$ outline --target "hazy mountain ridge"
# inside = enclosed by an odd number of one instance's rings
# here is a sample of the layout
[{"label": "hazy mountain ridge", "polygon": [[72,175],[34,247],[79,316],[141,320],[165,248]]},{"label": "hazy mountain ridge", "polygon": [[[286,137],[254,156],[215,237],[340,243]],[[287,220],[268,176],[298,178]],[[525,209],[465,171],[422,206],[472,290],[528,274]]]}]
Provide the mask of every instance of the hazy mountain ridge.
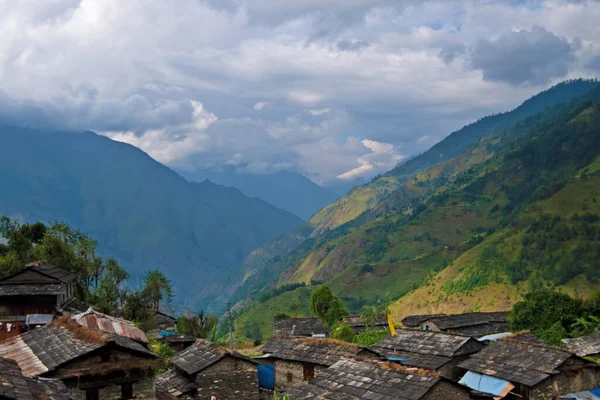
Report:
[{"label": "hazy mountain ridge", "polygon": [[28,129],[2,126],[0,130],[0,181],[10,196],[0,196],[0,214],[22,217],[27,220],[63,220],[88,233],[98,240],[100,253],[116,257],[136,275],[151,268],[159,268],[165,271],[177,286],[180,295],[187,293],[190,302],[202,288],[239,263],[256,248],[301,224],[302,220],[289,212],[281,210],[259,199],[247,197],[238,190],[209,183],[190,183],[170,169],[155,161],[139,149],[92,133],[42,132]]}]

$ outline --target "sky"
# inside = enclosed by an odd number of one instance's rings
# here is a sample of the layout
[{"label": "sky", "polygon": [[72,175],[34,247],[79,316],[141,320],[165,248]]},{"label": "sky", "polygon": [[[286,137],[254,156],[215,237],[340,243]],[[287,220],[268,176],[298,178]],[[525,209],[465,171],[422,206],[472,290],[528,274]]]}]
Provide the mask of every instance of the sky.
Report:
[{"label": "sky", "polygon": [[600,2],[595,0],[477,0],[389,0],[29,0],[0,0],[0,119],[37,127],[71,130],[92,130],[113,139],[133,144],[172,168],[188,171],[232,169],[241,173],[266,174],[283,170],[296,171],[322,185],[366,179],[390,169],[412,155],[419,154],[456,129],[487,114],[510,110],[532,95],[564,79],[600,76]]}]

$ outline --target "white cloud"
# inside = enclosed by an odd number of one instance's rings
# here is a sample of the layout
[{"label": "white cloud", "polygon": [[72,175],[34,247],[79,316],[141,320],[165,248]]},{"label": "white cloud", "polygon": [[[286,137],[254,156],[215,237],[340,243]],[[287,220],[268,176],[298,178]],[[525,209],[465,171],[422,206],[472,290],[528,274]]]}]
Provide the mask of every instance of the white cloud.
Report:
[{"label": "white cloud", "polygon": [[262,102],[258,102],[254,105],[254,109],[258,111],[262,110],[268,103],[263,101]]},{"label": "white cloud", "polygon": [[371,151],[357,159],[359,166],[356,167],[337,176],[339,179],[348,180],[366,176],[386,171],[392,168],[405,158],[406,156],[399,154],[393,144],[387,143],[383,143],[367,139],[361,141],[363,146]]},{"label": "white cloud", "polygon": [[314,109],[308,110],[309,113],[314,116],[319,116],[327,113],[331,110],[328,108],[324,108],[322,109]]}]

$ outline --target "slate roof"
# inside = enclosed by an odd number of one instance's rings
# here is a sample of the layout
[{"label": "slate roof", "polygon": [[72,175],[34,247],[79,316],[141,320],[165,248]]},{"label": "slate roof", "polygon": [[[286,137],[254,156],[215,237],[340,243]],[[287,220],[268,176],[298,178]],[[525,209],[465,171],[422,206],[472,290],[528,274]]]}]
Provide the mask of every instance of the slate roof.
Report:
[{"label": "slate roof", "polygon": [[427,322],[432,322],[441,330],[445,330],[461,328],[490,323],[503,323],[507,322],[508,312],[490,312],[486,313],[478,312],[470,313],[448,315],[436,316],[428,319]]},{"label": "slate roof", "polygon": [[177,354],[171,359],[172,363],[179,369],[189,375],[193,375],[207,368],[217,362],[226,357],[232,357],[244,360],[257,365],[256,361],[241,354],[213,344],[203,340],[199,340],[191,346]]},{"label": "slate roof", "polygon": [[405,369],[389,363],[378,363],[366,362],[349,359],[341,359],[330,367],[319,372],[318,376],[309,383],[297,387],[287,392],[291,400],[312,399],[359,399],[396,400],[419,400],[441,380],[438,376],[430,374],[425,374],[415,369]]},{"label": "slate roof", "polygon": [[536,345],[524,342],[499,340],[487,346],[478,353],[471,356],[466,360],[459,364],[459,367],[465,369],[482,374],[491,376],[532,387],[544,380],[552,374],[558,373],[557,368],[574,354],[557,348]]},{"label": "slate roof", "polygon": [[39,262],[35,262],[30,264],[26,265],[26,267],[43,274],[65,283],[67,283],[75,279],[78,277],[74,274],[49,264]]},{"label": "slate roof", "polygon": [[171,368],[156,378],[156,390],[170,396],[178,397],[184,394],[197,390],[196,384],[174,368]]},{"label": "slate roof", "polygon": [[447,315],[445,314],[432,314],[428,315],[414,315],[405,317],[401,322],[403,326],[413,327],[417,327],[419,326],[424,322],[433,317]]},{"label": "slate roof", "polygon": [[378,315],[365,316],[358,315],[346,316],[342,317],[342,321],[348,323],[349,325],[355,333],[360,333],[364,332],[369,328],[373,328],[381,331],[389,329],[388,324],[388,319],[386,314],[376,314]]},{"label": "slate roof", "polygon": [[0,357],[0,398],[20,400],[48,399],[65,400],[69,399],[67,389],[61,381],[57,380],[30,378],[24,377],[16,361]]},{"label": "slate roof", "polygon": [[310,337],[314,334],[322,334],[329,335],[330,330],[324,326],[319,318],[283,318],[279,319],[274,319],[273,326],[274,335],[291,336],[306,336]]},{"label": "slate roof", "polygon": [[181,334],[174,334],[166,336],[160,337],[159,341],[171,344],[174,343],[179,343],[186,342],[184,343],[196,342],[197,338],[193,336]]},{"label": "slate roof", "polygon": [[71,316],[77,323],[88,328],[95,329],[111,334],[115,334],[129,338],[143,343],[147,343],[149,342],[144,332],[131,322],[124,319],[118,318],[95,311],[90,307],[86,312]]},{"label": "slate roof", "polygon": [[82,313],[88,310],[91,307],[87,304],[74,297],[64,303],[60,306],[59,311],[65,314],[69,315],[73,315]]},{"label": "slate roof", "polygon": [[293,337],[272,337],[263,347],[263,353],[267,354],[274,358],[286,360],[310,363],[319,365],[330,366],[334,364],[343,356],[355,356],[364,351],[373,352],[365,347],[332,339],[324,339]]},{"label": "slate roof", "polygon": [[19,365],[24,375],[30,377],[40,375],[57,368],[67,362],[94,351],[108,344],[113,344],[117,346],[155,358],[154,354],[139,343],[117,335],[108,335],[105,342],[88,342],[76,338],[74,333],[67,328],[49,325],[30,331],[6,340],[0,343],[0,356],[15,360]]},{"label": "slate roof", "polygon": [[572,339],[562,339],[568,349],[579,356],[583,357],[600,353],[600,331],[598,331],[586,336],[581,337]]},{"label": "slate roof", "polygon": [[61,284],[0,284],[0,296],[35,295],[59,295],[65,293],[65,286]]}]

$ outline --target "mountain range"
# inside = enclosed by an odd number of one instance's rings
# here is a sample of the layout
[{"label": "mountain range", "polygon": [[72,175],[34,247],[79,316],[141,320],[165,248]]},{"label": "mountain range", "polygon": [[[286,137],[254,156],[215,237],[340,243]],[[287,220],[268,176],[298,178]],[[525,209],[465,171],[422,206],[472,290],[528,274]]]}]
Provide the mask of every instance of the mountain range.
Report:
[{"label": "mountain range", "polygon": [[3,194],[0,198],[0,215],[20,218],[26,222],[62,220],[87,233],[98,241],[99,254],[117,257],[136,278],[149,269],[158,268],[166,272],[175,285],[179,301],[191,304],[201,291],[233,266],[240,264],[252,250],[303,223],[301,218],[259,199],[248,197],[238,190],[209,182],[191,183],[170,169],[159,163],[137,148],[90,132],[61,132],[35,130],[10,126],[0,126],[0,182]]}]

